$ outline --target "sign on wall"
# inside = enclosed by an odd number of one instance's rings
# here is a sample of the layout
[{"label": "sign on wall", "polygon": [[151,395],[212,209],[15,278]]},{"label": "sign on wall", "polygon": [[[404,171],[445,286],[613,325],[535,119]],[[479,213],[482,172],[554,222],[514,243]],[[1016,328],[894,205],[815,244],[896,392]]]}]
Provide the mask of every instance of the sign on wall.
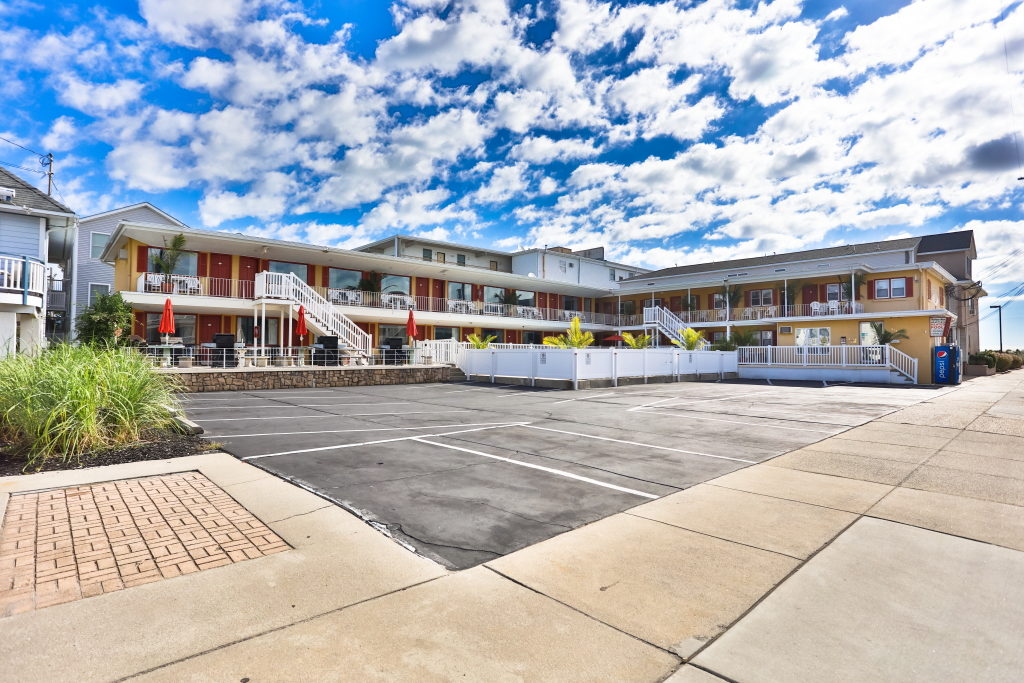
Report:
[{"label": "sign on wall", "polygon": [[950,319],[944,316],[929,317],[929,337],[942,337],[947,335],[947,323]]}]

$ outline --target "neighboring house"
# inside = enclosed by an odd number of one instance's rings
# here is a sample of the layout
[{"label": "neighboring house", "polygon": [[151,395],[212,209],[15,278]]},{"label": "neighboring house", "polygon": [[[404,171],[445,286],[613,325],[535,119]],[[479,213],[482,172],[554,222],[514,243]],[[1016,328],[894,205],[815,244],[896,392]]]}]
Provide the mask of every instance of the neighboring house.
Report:
[{"label": "neighboring house", "polygon": [[121,222],[137,222],[178,227],[186,227],[183,223],[148,202],[143,202],[84,217],[79,219],[74,251],[75,255],[71,276],[73,283],[71,303],[72,332],[74,328],[74,318],[93,302],[97,294],[113,292],[114,270],[109,264],[102,261],[100,257],[110,237]]},{"label": "neighboring house", "polygon": [[10,172],[0,168],[0,357],[19,351],[32,351],[44,344],[47,303],[47,262],[53,263],[60,268],[66,268],[67,246],[73,238],[75,215],[72,210]]}]

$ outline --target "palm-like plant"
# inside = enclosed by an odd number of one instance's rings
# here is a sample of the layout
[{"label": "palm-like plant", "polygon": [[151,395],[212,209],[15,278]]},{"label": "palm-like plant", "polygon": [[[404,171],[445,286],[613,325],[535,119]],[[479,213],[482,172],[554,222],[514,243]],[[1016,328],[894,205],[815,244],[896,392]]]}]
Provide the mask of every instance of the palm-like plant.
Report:
[{"label": "palm-like plant", "polygon": [[885,329],[883,322],[874,322],[870,324],[877,344],[882,345],[887,345],[895,343],[901,340],[910,339],[905,329],[889,330]]},{"label": "palm-like plant", "polygon": [[785,294],[785,305],[790,306],[794,306],[796,301],[797,295],[800,291],[802,287],[802,280],[788,280],[783,287]]},{"label": "palm-like plant", "polygon": [[623,332],[622,335],[623,341],[629,348],[638,349],[650,348],[653,344],[653,335],[645,334],[634,335],[628,332]]},{"label": "palm-like plant", "polygon": [[698,350],[704,345],[705,341],[704,332],[696,330],[692,328],[687,328],[679,331],[682,336],[682,341],[673,339],[672,343],[685,349],[691,351]]},{"label": "palm-like plant", "polygon": [[572,319],[569,329],[564,333],[557,336],[551,336],[543,338],[543,344],[560,348],[583,348],[591,346],[595,341],[593,333],[588,331],[582,331],[580,318],[577,316]]},{"label": "palm-like plant", "polygon": [[721,292],[723,298],[726,302],[729,309],[734,309],[738,307],[742,300],[743,292],[738,286],[723,285]]},{"label": "palm-like plant", "polygon": [[730,334],[730,341],[736,346],[754,346],[758,345],[759,338],[756,332],[733,329]]},{"label": "palm-like plant", "polygon": [[163,248],[158,250],[153,259],[155,265],[160,272],[166,274],[172,274],[176,266],[182,255],[187,240],[182,232],[173,237],[169,244],[165,239]]},{"label": "palm-like plant", "polygon": [[[838,280],[840,284],[844,300],[851,302],[854,298],[853,294],[859,295],[861,288],[866,282],[866,274],[857,272],[850,277],[842,276],[838,276]],[[851,287],[851,279],[852,281],[852,290]]]},{"label": "palm-like plant", "polygon": [[487,338],[475,333],[467,336],[467,340],[470,344],[472,348],[479,349],[486,349],[498,337],[495,335],[488,335]]}]

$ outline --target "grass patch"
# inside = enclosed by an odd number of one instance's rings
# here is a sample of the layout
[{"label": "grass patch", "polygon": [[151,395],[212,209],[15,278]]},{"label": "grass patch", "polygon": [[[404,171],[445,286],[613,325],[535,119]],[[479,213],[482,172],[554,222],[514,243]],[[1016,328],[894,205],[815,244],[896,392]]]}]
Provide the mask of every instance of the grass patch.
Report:
[{"label": "grass patch", "polygon": [[175,429],[174,417],[179,408],[171,378],[156,372],[147,357],[130,349],[86,345],[76,346],[63,344],[51,348],[38,355],[14,355],[0,361],[0,439],[10,445],[8,450],[27,459],[26,469],[39,469],[50,459],[57,458],[66,463],[78,462],[84,454],[148,440]]}]

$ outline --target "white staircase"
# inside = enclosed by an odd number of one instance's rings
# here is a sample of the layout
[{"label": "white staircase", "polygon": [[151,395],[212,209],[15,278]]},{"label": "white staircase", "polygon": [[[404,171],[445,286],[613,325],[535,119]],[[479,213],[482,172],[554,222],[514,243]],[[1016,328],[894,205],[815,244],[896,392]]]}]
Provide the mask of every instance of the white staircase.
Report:
[{"label": "white staircase", "polygon": [[344,344],[357,355],[368,356],[371,350],[371,337],[312,288],[292,273],[279,273],[261,272],[256,275],[255,290],[256,299],[274,299],[290,302],[296,312],[300,305],[304,307],[307,325],[325,336],[337,336],[340,343]]},{"label": "white staircase", "polygon": [[918,359],[900,351],[891,345],[885,345],[886,355],[885,360],[891,372],[895,372],[900,376],[909,380],[909,383],[918,384]]},{"label": "white staircase", "polygon": [[645,307],[643,310],[643,319],[645,327],[650,326],[662,333],[671,340],[678,341],[681,345],[683,341],[682,330],[688,328],[688,324],[664,307]]}]

